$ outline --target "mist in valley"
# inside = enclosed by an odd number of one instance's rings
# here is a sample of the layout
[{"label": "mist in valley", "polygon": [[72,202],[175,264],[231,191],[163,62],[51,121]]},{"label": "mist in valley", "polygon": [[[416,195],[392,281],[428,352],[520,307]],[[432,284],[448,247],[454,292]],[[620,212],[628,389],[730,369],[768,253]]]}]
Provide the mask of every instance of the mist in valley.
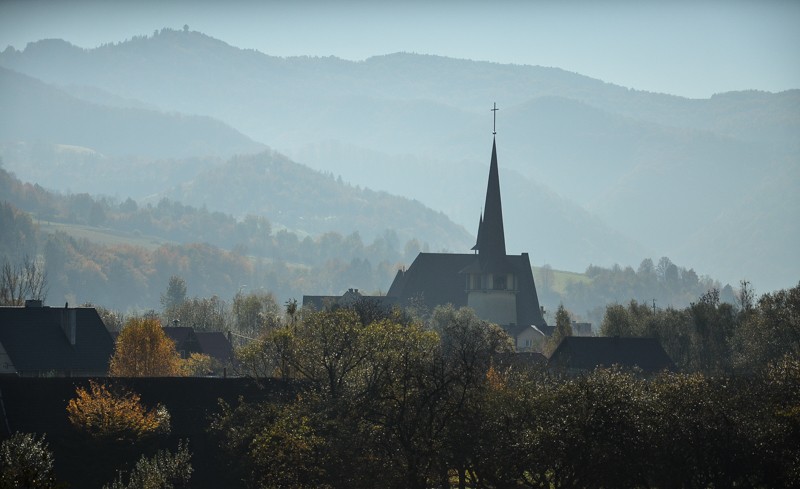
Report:
[{"label": "mist in valley", "polygon": [[[108,7],[91,1],[71,4],[7,2],[0,6],[0,42],[10,46],[0,53],[0,155],[4,172],[0,200],[9,205],[2,251],[9,260],[32,254],[50,262],[51,300],[101,303],[119,309],[154,309],[171,275],[183,276],[192,295],[231,297],[243,289],[273,291],[281,302],[306,294],[341,294],[350,287],[385,293],[398,267],[408,266],[419,251],[467,252],[474,242],[484,194],[492,141],[492,103],[498,104],[496,135],[508,252],[530,254],[544,304],[553,309],[562,301],[582,318],[606,302],[658,299],[662,305],[686,306],[709,287],[734,289],[745,278],[761,293],[796,285],[800,272],[795,247],[800,238],[800,70],[791,48],[800,40],[791,25],[800,15],[795,5],[770,1],[762,11],[750,3],[664,7],[613,2],[602,8],[502,2],[494,9],[467,2],[447,21],[441,9],[413,3],[402,12],[388,4],[300,2],[296,5],[236,3],[234,7],[168,2],[162,11],[149,5]],[[646,274],[664,256],[657,286],[588,292],[579,288],[598,268]],[[667,284],[665,270],[674,263],[679,272],[675,284]],[[28,229],[17,211],[29,214],[34,231]],[[549,279],[546,270],[573,272]]]}]

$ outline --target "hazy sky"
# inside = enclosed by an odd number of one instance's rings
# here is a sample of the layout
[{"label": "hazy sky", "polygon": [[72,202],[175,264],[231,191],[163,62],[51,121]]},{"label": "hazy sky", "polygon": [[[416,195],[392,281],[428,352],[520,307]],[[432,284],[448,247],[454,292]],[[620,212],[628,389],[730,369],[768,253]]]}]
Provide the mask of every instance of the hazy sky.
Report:
[{"label": "hazy sky", "polygon": [[185,25],[241,48],[253,48],[271,55],[331,55],[353,60],[400,51],[431,54],[470,59],[558,67],[628,87],[691,97],[707,97],[714,93],[740,89],[783,90],[800,87],[800,1],[631,1],[451,1],[445,2],[401,1],[262,1],[254,2],[168,1],[88,1],[0,0],[0,50],[9,44],[21,50],[28,42],[46,38],[62,38],[84,48],[150,33],[163,27],[180,28]]}]

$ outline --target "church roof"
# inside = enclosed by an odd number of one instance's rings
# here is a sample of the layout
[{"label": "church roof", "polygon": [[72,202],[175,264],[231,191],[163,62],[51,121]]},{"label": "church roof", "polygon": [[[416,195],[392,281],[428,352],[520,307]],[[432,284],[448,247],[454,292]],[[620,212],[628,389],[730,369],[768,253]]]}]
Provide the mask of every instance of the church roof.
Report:
[{"label": "church roof", "polygon": [[[472,254],[420,253],[408,269],[399,271],[387,294],[388,297],[395,297],[402,306],[409,305],[416,300],[420,300],[431,308],[440,305],[451,304],[457,307],[467,306],[466,276],[462,271],[475,264],[476,256]],[[539,304],[528,254],[518,255],[504,255],[504,261],[510,272],[514,273],[517,279],[517,290],[516,310],[517,324],[534,325],[541,328],[546,326]]]},{"label": "church roof", "polygon": [[452,304],[456,306],[467,306],[467,297],[465,287],[465,276],[459,272],[471,263],[477,258],[474,254],[425,253],[420,253],[412,263],[407,270],[400,270],[387,293],[388,297],[397,297],[401,305],[408,305],[414,300],[421,300],[431,308],[437,305]]}]

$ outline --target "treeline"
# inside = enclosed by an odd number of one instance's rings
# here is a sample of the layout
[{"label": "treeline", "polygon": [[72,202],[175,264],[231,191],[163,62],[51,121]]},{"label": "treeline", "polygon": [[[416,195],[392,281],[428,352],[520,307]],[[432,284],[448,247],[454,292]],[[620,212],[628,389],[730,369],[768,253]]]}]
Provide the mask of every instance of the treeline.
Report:
[{"label": "treeline", "polygon": [[317,237],[301,236],[289,230],[273,230],[272,224],[266,217],[250,215],[240,220],[228,214],[185,205],[163,198],[156,204],[140,205],[130,198],[120,202],[108,197],[93,197],[86,193],[62,195],[52,193],[35,184],[22,183],[12,174],[0,168],[0,194],[13,205],[36,216],[40,220],[91,226],[131,233],[133,237],[145,235],[179,243],[205,243],[245,255],[279,259],[306,265],[318,265],[332,258],[347,260],[363,258],[375,263],[413,259],[419,250],[428,246],[414,239],[402,243],[394,230],[388,229],[370,244],[364,244],[357,231],[345,236],[335,232],[324,233]]},{"label": "treeline", "polygon": [[[288,403],[244,403],[227,407],[211,426],[231,471],[231,486],[261,487],[440,488],[683,487],[791,487],[800,483],[800,411],[800,363],[796,350],[784,350],[777,360],[746,376],[664,373],[649,378],[613,367],[575,376],[506,360],[510,345],[504,332],[474,316],[469,309],[439,308],[423,321],[395,312],[382,311],[364,305],[321,312],[303,311],[238,352],[250,375],[302,379],[303,393]],[[782,311],[794,315],[795,329],[800,308],[796,302]]]},{"label": "treeline", "polygon": [[[426,246],[413,239],[403,244],[394,231],[388,230],[366,245],[357,232],[346,236],[331,231],[316,237],[300,236],[288,230],[274,231],[269,220],[263,217],[249,216],[240,221],[227,214],[200,209],[163,199],[156,205],[139,205],[130,198],[120,203],[108,198],[94,198],[86,194],[60,195],[49,192],[37,185],[24,184],[0,167],[0,194],[14,203],[0,202],[3,233],[0,237],[0,259],[17,264],[26,254],[38,257],[46,269],[49,281],[49,297],[57,301],[90,302],[114,309],[153,309],[157,307],[159,295],[172,275],[182,276],[190,286],[192,295],[203,297],[231,297],[244,285],[251,290],[267,290],[284,299],[301,296],[305,293],[339,293],[351,286],[376,292],[388,286],[399,264],[409,262]],[[129,233],[133,242],[146,235],[188,244],[163,245],[156,248],[114,244],[104,245],[73,237],[63,232],[41,234],[28,212],[43,220],[96,227]]]},{"label": "treeline", "polygon": [[800,358],[800,283],[791,289],[765,294],[756,300],[755,295],[747,282],[743,282],[735,304],[721,302],[719,291],[712,289],[685,308],[654,309],[649,305],[631,301],[626,305],[612,304],[606,308],[599,334],[606,336],[657,338],[677,366],[684,372],[700,372],[710,375],[730,374],[751,375],[762,370],[766,366],[779,360],[784,354],[789,353]]},{"label": "treeline", "polygon": [[736,290],[728,284],[721,286],[719,282],[707,276],[700,276],[691,268],[680,267],[672,262],[668,257],[662,257],[656,265],[651,258],[644,259],[636,270],[629,266],[624,268],[618,265],[607,268],[591,265],[586,270],[584,275],[587,280],[574,280],[559,289],[552,269],[547,265],[536,271],[536,277],[540,300],[549,309],[554,310],[559,304],[563,304],[580,319],[586,320],[598,326],[603,318],[606,305],[617,303],[624,304],[634,299],[643,304],[655,304],[659,308],[680,308],[685,307],[710,290],[715,289],[719,291],[721,301],[733,304],[736,300]]},{"label": "treeline", "polygon": [[[173,275],[182,276],[189,285],[191,295],[202,297],[232,297],[245,286],[252,291],[271,291],[282,299],[300,297],[305,293],[338,292],[354,284],[366,290],[379,290],[390,282],[400,258],[397,251],[395,259],[372,262],[368,257],[371,249],[388,256],[393,251],[384,238],[378,238],[371,246],[364,246],[356,234],[348,239],[331,232],[316,239],[303,240],[305,247],[287,248],[287,255],[297,253],[303,249],[312,249],[310,263],[292,263],[281,257],[270,259],[247,256],[239,251],[227,251],[209,244],[163,245],[151,250],[142,247],[126,245],[101,245],[60,232],[41,234],[29,215],[4,202],[0,202],[0,226],[4,231],[0,236],[0,248],[3,252],[2,260],[15,264],[28,253],[44,266],[48,284],[47,298],[54,302],[68,301],[73,304],[88,302],[123,311],[157,309],[160,295]],[[363,253],[360,258],[336,257],[335,246],[346,247],[353,254]],[[295,235],[278,232],[276,238]]]}]

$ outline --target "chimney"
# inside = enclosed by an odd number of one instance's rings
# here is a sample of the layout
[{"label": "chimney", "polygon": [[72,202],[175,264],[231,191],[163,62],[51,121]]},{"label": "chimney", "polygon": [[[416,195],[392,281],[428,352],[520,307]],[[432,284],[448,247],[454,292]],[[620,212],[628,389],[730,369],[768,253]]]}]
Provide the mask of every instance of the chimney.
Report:
[{"label": "chimney", "polygon": [[66,308],[61,311],[61,327],[69,342],[73,347],[76,343],[76,309],[70,309]]}]

